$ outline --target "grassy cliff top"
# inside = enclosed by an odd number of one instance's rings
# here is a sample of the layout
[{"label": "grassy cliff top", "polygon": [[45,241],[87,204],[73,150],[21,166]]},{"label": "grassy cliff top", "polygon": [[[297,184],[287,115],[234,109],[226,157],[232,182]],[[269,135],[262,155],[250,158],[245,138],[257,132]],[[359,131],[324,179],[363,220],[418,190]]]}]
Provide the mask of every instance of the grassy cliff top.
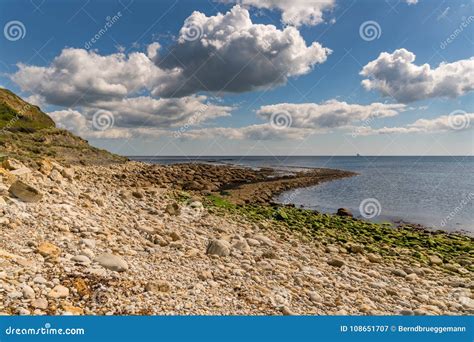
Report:
[{"label": "grassy cliff top", "polygon": [[13,131],[18,130],[28,131],[51,128],[55,128],[55,123],[48,115],[41,111],[39,107],[25,101],[12,92],[6,89],[0,88],[0,129]]},{"label": "grassy cliff top", "polygon": [[25,101],[9,90],[0,88],[0,156],[10,156],[29,164],[33,163],[37,160],[44,158],[54,159],[69,164],[103,164],[123,162],[126,158],[115,155],[107,151],[93,147],[85,140],[65,130],[56,128],[54,121],[38,107]]}]

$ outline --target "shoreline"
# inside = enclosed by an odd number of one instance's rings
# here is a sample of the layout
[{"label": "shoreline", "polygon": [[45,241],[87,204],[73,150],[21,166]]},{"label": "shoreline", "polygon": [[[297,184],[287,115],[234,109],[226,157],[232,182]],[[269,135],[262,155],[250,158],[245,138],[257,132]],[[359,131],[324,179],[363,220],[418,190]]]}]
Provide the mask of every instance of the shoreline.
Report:
[{"label": "shoreline", "polygon": [[[316,183],[350,175],[342,171],[323,169],[293,178],[274,178],[274,171],[197,164],[161,165],[132,162],[119,164],[80,166],[61,165],[53,161],[39,160],[36,168],[12,160],[0,170],[0,194],[5,202],[0,220],[0,260],[4,268],[0,273],[0,313],[11,315],[60,315],[64,314],[91,315],[326,315],[412,315],[473,314],[472,290],[474,286],[473,239],[457,235],[426,232],[361,221],[350,217],[323,214],[271,203],[272,194],[290,187]],[[12,191],[13,184],[20,180],[28,186],[23,192]]]},{"label": "shoreline", "polygon": [[[230,201],[237,204],[259,203],[264,205],[275,204],[284,206],[295,205],[291,200],[291,194],[282,202],[275,201],[277,197],[287,192],[295,191],[319,185],[321,183],[360,175],[353,171],[337,169],[309,167],[291,166],[278,168],[274,167],[255,167],[239,164],[196,161],[185,163],[165,164],[137,161],[149,165],[158,165],[162,166],[177,165],[209,165],[226,168],[228,167],[246,169],[262,173],[263,177],[270,177],[272,173],[276,174],[287,171],[293,167],[296,171],[292,172],[293,176],[282,177],[279,179],[261,179],[252,183],[246,183],[244,182],[225,185],[218,190],[223,191],[234,190],[230,195]],[[387,217],[387,221],[373,221],[357,216],[356,219],[378,224],[382,224],[388,221],[396,227],[400,226],[411,227],[415,230],[420,230],[430,232],[441,231],[448,234],[466,235],[474,238],[474,233],[462,228],[454,230],[445,230],[438,227],[410,221],[400,216],[395,216]],[[263,189],[258,186],[262,184],[276,182],[278,187],[280,180],[285,180],[290,181],[275,189],[271,186],[263,186]],[[313,211],[319,214],[319,210],[303,206],[299,206],[300,208]],[[337,210],[346,208],[335,208],[334,212],[323,212],[332,215],[337,215]],[[251,195],[257,192],[264,195],[255,197]],[[271,191],[271,196],[267,195],[267,191]],[[184,190],[197,190],[187,188]],[[306,177],[305,173],[310,173]],[[327,172],[322,174],[321,171]]]}]

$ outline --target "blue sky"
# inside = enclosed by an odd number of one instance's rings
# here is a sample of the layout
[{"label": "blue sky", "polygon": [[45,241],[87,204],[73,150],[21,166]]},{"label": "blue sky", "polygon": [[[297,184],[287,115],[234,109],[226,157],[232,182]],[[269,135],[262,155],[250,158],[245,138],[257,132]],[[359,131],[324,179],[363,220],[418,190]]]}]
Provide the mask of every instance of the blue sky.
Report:
[{"label": "blue sky", "polygon": [[[474,59],[473,0],[445,1],[423,0],[410,4],[405,1],[359,1],[325,0],[325,4],[309,0],[300,11],[289,5],[298,3],[273,0],[256,4],[252,0],[234,1],[67,1],[1,1],[0,16],[4,34],[0,39],[0,84],[40,105],[43,110],[51,114],[59,126],[71,129],[97,146],[127,155],[352,155],[356,153],[375,155],[472,155],[474,144],[472,127],[474,119]],[[182,28],[193,24],[198,26],[199,38],[188,40]],[[360,30],[364,25],[375,30],[375,38],[366,36]],[[7,28],[20,22],[20,38]],[[95,61],[99,58],[118,55],[98,67]],[[155,56],[148,51],[151,43],[160,43]],[[105,115],[105,127],[96,127],[99,115]],[[365,76],[359,73],[372,62],[377,66],[366,68]],[[218,19],[219,12],[233,21]],[[219,30],[229,30],[232,34],[219,35]],[[253,52],[267,49],[264,57]],[[113,20],[104,34],[98,32]],[[131,54],[136,54],[137,62],[130,62]],[[190,15],[195,17],[186,26],[185,21]],[[275,124],[270,121],[279,117],[284,120]],[[68,49],[75,49],[70,53],[57,58]],[[313,41],[321,44],[310,51]],[[283,79],[273,79],[280,71]],[[247,12],[252,23],[244,21]],[[193,82],[183,86],[191,78]]]}]

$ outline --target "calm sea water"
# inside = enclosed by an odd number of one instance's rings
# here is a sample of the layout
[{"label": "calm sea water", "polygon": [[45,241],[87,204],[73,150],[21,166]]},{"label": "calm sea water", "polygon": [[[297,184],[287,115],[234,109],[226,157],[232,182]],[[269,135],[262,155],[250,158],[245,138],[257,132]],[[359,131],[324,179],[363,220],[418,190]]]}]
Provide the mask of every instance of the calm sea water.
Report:
[{"label": "calm sea water", "polygon": [[334,213],[339,207],[349,208],[355,216],[375,216],[367,219],[377,221],[402,221],[421,224],[450,231],[463,230],[474,234],[474,156],[458,157],[349,157],[299,156],[297,157],[202,157],[196,158],[170,157],[133,157],[133,159],[162,164],[189,162],[229,163],[253,167],[271,167],[289,170],[317,167],[322,167],[356,171],[358,176],[334,181],[308,188],[292,190],[279,196],[278,201],[286,203],[292,203],[323,212]]}]

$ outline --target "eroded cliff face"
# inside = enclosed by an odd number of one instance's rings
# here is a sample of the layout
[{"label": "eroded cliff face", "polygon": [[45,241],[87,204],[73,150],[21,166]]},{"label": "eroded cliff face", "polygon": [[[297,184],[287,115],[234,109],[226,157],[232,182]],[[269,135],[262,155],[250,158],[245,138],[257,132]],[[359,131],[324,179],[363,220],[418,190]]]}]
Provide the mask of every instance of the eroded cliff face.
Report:
[{"label": "eroded cliff face", "polygon": [[126,159],[89,145],[87,141],[65,130],[56,128],[54,121],[38,107],[25,101],[7,89],[0,88],[0,155],[16,158],[30,165],[41,159],[48,158],[60,161],[69,164],[105,164],[125,161]]}]

